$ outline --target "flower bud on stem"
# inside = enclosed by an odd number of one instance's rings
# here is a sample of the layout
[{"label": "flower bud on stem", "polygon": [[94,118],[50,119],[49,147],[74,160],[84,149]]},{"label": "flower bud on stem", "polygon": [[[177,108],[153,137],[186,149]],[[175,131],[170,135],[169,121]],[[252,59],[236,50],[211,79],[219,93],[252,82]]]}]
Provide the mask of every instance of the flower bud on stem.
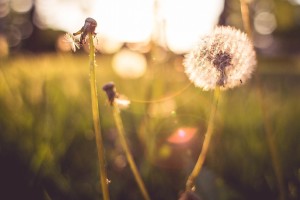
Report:
[{"label": "flower bud on stem", "polygon": [[150,200],[150,197],[146,189],[146,188],[135,163],[129,147],[126,141],[124,128],[120,114],[120,111],[118,105],[115,101],[115,99],[118,95],[116,91],[114,83],[111,82],[106,84],[102,88],[106,93],[109,101],[113,111],[113,116],[117,127],[119,138],[121,145],[124,150],[127,159],[132,172],[140,190],[145,200]]}]

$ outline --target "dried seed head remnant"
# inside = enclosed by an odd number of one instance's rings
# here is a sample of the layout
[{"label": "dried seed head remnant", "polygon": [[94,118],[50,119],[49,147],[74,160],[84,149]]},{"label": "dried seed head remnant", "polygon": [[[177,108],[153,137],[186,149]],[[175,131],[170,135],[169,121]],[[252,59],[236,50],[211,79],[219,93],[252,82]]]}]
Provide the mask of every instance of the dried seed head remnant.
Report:
[{"label": "dried seed head remnant", "polygon": [[221,26],[216,28],[212,33],[201,38],[199,42],[191,52],[186,55],[184,61],[185,72],[191,81],[197,86],[203,88],[203,90],[210,90],[220,86],[221,89],[228,89],[240,85],[250,78],[253,71],[254,71],[256,64],[256,55],[252,44],[245,33],[243,33],[235,28]]},{"label": "dried seed head remnant", "polygon": [[83,44],[85,41],[87,34],[90,33],[93,35],[96,35],[95,30],[97,26],[97,24],[96,20],[93,20],[95,19],[88,17],[90,18],[86,18],[84,26],[78,31],[75,33],[72,34],[75,36],[77,36],[75,35],[81,34],[80,41],[80,45],[84,45]]},{"label": "dried seed head remnant", "polygon": [[109,101],[111,105],[113,105],[115,98],[119,95],[116,92],[115,84],[112,82],[108,82],[110,83],[105,84],[102,88],[106,93]]}]

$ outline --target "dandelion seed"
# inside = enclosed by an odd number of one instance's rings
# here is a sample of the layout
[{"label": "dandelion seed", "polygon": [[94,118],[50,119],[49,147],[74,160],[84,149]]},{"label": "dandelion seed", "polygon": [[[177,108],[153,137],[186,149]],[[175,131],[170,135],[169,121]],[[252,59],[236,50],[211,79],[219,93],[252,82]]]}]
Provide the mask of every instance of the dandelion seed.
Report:
[{"label": "dandelion seed", "polygon": [[106,183],[109,184],[111,183],[111,180],[107,179],[106,178]]},{"label": "dandelion seed", "polygon": [[73,52],[77,51],[75,50],[80,48],[80,47],[79,43],[78,43],[73,35],[69,33],[66,33],[64,37],[65,41],[70,44],[71,48],[73,51]]},{"label": "dandelion seed", "polygon": [[115,98],[115,101],[118,106],[120,109],[124,109],[128,108],[131,102],[126,97],[122,96],[121,97]]},{"label": "dandelion seed", "polygon": [[200,87],[204,90],[211,90],[218,86],[222,89],[227,89],[235,87],[245,83],[246,80],[249,79],[256,66],[256,55],[252,44],[245,33],[243,33],[235,28],[220,26],[215,29],[212,33],[201,38],[199,42],[192,51],[185,56],[184,62],[185,72],[190,80],[198,87]]}]

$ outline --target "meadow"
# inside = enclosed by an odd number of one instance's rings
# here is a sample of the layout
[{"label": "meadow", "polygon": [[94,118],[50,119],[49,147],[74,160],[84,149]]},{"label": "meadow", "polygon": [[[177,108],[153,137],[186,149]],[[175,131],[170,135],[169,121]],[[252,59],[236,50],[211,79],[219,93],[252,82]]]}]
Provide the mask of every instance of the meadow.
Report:
[{"label": "meadow", "polygon": [[[0,60],[0,196],[12,199],[99,199],[100,190],[99,186],[97,154],[94,138],[90,97],[88,55],[80,52],[73,54],[69,53],[17,55]],[[100,111],[101,128],[103,133],[111,199],[142,199],[129,168],[118,140],[111,110],[102,86],[113,80],[119,93],[125,95],[131,102],[130,106],[121,112],[127,139],[135,160],[153,200],[177,199],[194,164],[201,149],[212,99],[212,92],[205,92],[190,83],[183,71],[182,61],[183,57],[167,53],[162,58],[154,50],[146,55],[148,64],[146,72],[142,77],[134,79],[121,78],[112,69],[112,55],[97,55],[97,81]],[[300,199],[300,102],[300,59],[296,57],[267,57],[259,56],[257,68],[251,80],[240,87],[222,92],[216,119],[214,135],[203,170],[197,180],[197,191],[203,199],[250,199],[277,199],[279,195],[278,179],[281,179],[287,199]],[[176,136],[178,130],[184,130],[190,138],[180,138]]]}]

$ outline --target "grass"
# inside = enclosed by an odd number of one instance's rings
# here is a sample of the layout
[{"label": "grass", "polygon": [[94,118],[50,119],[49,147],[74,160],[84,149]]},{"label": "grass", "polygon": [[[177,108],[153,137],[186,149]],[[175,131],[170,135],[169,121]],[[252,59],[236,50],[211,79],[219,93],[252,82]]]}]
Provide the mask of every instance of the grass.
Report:
[{"label": "grass", "polygon": [[[46,54],[42,55],[16,56],[0,63],[0,156],[2,164],[0,168],[1,183],[0,194],[18,198],[26,196],[35,199],[96,199],[101,191],[93,185],[98,181],[97,153],[94,141],[89,89],[89,79],[86,54]],[[208,117],[213,94],[191,86],[179,95],[171,99],[174,109],[164,112],[152,107],[170,104],[132,102],[129,108],[121,113],[130,148],[150,193],[152,199],[177,199],[180,189],[184,188],[185,181],[197,158],[203,139],[205,121]],[[254,79],[244,86],[227,92],[222,95],[216,117],[216,128],[200,178],[195,180],[202,197],[212,198],[215,194],[220,199],[263,199],[275,199],[278,193],[265,138],[261,112],[254,84]],[[274,131],[274,137],[282,164],[285,187],[290,189],[288,194],[291,199],[299,199],[299,183],[300,149],[298,143],[300,126],[298,120],[300,116],[299,95],[300,81],[300,60],[296,58],[281,58],[273,59],[260,58],[259,67],[263,92],[270,117],[269,121]],[[170,55],[166,63],[156,63],[149,60],[150,65],[146,74],[138,80],[127,80],[117,77],[111,67],[111,56],[99,55],[95,58],[100,67],[96,68],[97,85],[101,88],[103,84],[113,80],[118,90],[131,99],[145,100],[162,98],[174,94],[189,83],[179,67],[173,68],[180,58]],[[116,130],[110,108],[99,88],[99,105],[101,112],[102,130],[106,148],[108,174],[110,181],[111,199],[141,199],[141,194],[137,190],[129,168],[126,164],[120,165],[123,156],[116,138]],[[190,141],[181,145],[168,143],[167,139],[177,127],[186,125],[197,128],[197,135]],[[202,181],[206,182],[203,187]]]}]

